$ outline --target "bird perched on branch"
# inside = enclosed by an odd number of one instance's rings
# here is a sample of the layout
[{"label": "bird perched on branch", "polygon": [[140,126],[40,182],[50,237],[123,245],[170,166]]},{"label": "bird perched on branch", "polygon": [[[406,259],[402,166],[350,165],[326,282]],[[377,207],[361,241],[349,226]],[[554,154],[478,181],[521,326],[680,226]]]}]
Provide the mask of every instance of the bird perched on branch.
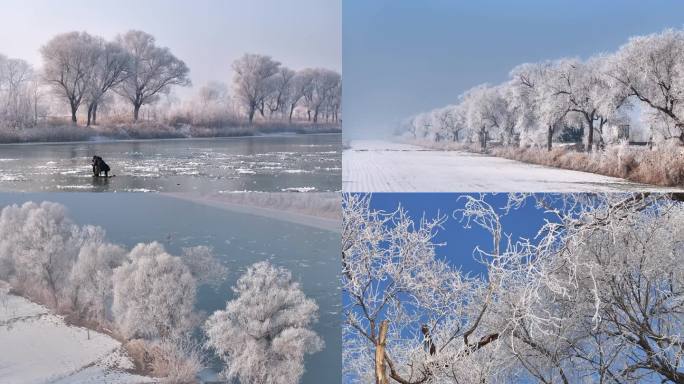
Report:
[{"label": "bird perched on branch", "polygon": [[422,332],[424,336],[424,340],[423,342],[424,346],[424,350],[430,354],[431,355],[435,355],[436,351],[436,347],[432,340],[430,333],[429,327],[425,324],[424,323],[421,327],[421,332]]}]

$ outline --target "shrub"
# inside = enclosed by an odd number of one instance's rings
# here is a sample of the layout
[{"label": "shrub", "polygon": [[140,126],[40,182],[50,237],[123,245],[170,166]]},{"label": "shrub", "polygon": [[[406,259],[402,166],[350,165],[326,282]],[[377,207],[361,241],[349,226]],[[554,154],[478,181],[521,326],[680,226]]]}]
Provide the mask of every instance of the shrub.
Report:
[{"label": "shrub", "polygon": [[126,342],[125,347],[135,366],[136,373],[159,378],[161,383],[176,384],[184,384],[197,383],[197,376],[200,370],[204,367],[206,358],[197,344],[187,339],[170,339],[150,341],[141,339],[136,339]]}]

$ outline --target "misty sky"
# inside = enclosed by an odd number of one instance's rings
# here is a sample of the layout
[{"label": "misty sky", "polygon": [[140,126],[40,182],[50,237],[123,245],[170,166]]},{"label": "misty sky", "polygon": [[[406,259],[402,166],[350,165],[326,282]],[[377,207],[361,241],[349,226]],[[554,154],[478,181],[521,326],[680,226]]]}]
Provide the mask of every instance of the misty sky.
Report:
[{"label": "misty sky", "polygon": [[343,67],[344,131],[346,137],[379,136],[389,133],[401,119],[416,113],[455,102],[458,96],[470,87],[486,82],[494,84],[506,80],[511,69],[521,63],[571,56],[587,57],[598,52],[614,51],[631,36],[658,32],[668,27],[679,28],[684,27],[684,2],[672,0],[639,1],[635,0],[609,0],[605,1],[581,0],[521,0],[517,1],[495,0],[462,1],[456,0],[344,0],[342,8]]},{"label": "misty sky", "polygon": [[39,50],[54,34],[76,30],[81,30],[110,39],[130,29],[141,29],[155,36],[159,45],[169,47],[174,54],[186,62],[190,69],[190,77],[196,87],[210,81],[221,81],[229,83],[232,75],[230,67],[232,61],[246,52],[267,54],[293,69],[308,67],[324,67],[341,71],[341,17],[340,0],[241,0],[119,0],[115,1],[73,0],[52,1],[48,0],[3,0],[0,9],[2,20],[0,24],[0,53],[10,57],[22,58],[37,66],[41,63]]}]

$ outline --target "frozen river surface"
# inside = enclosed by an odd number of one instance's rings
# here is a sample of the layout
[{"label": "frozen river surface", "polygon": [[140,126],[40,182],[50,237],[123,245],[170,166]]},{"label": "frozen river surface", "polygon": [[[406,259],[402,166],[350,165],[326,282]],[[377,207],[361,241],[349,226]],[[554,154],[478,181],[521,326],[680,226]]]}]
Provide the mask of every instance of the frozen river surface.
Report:
[{"label": "frozen river surface", "polygon": [[[231,138],[190,139],[39,144],[0,145],[0,191],[122,191],[198,192],[243,191],[341,191],[341,134],[316,134],[312,135],[289,135]],[[93,178],[89,159],[98,154],[111,166],[113,178]]]},{"label": "frozen river surface", "polygon": [[350,143],[351,148],[343,150],[343,172],[342,179],[344,192],[594,192],[667,191],[667,189],[633,183],[621,179],[591,173],[560,169],[525,163],[507,159],[465,152],[432,150],[411,145],[387,141],[369,140],[357,140]]}]

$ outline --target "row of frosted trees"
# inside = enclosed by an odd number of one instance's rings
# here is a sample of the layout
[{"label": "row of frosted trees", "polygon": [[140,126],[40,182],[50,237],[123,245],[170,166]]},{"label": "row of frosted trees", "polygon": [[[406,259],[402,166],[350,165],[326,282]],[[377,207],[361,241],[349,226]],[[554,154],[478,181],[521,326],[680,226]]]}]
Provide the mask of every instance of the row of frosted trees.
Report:
[{"label": "row of frosted trees", "polygon": [[403,122],[400,130],[414,137],[437,141],[476,142],[485,150],[490,140],[506,145],[545,145],[550,151],[554,141],[561,136],[581,138],[587,151],[602,147],[610,141],[627,136],[624,132],[618,133],[620,127],[627,126],[630,112],[639,109],[643,126],[648,127],[647,138],[655,141],[672,140],[684,145],[684,30],[667,30],[661,33],[634,37],[615,52],[593,56],[586,60],[571,58],[519,65],[511,71],[509,80],[499,85],[479,85],[464,93],[457,103],[414,116]]},{"label": "row of frosted trees", "polygon": [[70,109],[72,123],[76,124],[78,109],[85,105],[87,112],[87,124],[96,123],[98,106],[109,92],[115,92],[130,104],[134,121],[138,120],[141,107],[155,102],[174,85],[185,86],[190,84],[189,69],[185,63],[173,55],[168,48],[156,46],[154,37],[142,31],[129,31],[111,41],[83,32],[73,32],[57,35],[41,48],[43,63],[42,76],[56,94],[66,101]]},{"label": "row of frosted trees", "polygon": [[[0,214],[0,279],[10,283],[14,291],[47,306],[57,313],[64,314],[73,323],[111,332],[125,344],[129,352],[144,373],[165,378],[164,383],[196,383],[196,375],[206,362],[201,342],[227,363],[223,374],[229,379],[239,378],[240,382],[293,383],[298,381],[304,370],[304,355],[320,351],[325,344],[310,327],[318,319],[318,307],[314,300],[307,297],[289,271],[266,262],[259,262],[249,267],[234,285],[234,298],[227,302],[225,310],[219,310],[207,317],[197,313],[195,307],[197,291],[202,286],[216,288],[224,283],[228,270],[215,258],[211,249],[205,246],[184,248],[180,256],[171,255],[159,242],[141,243],[129,250],[108,241],[102,228],[90,225],[79,226],[70,219],[64,206],[49,202],[29,203],[4,207]],[[200,327],[204,336],[201,340],[190,338]]]},{"label": "row of frosted trees", "polygon": [[322,115],[328,121],[338,122],[341,103],[341,75],[335,71],[319,68],[313,69],[309,68],[298,71],[293,70],[284,66],[270,57],[256,54],[247,54],[233,63],[234,76],[233,81],[235,94],[246,110],[249,122],[252,122],[257,112],[264,118],[276,115],[287,118],[291,123],[295,109],[302,104],[306,110],[307,120],[317,123]]},{"label": "row of frosted trees", "polygon": [[[167,48],[158,46],[153,36],[145,32],[132,30],[118,36],[112,42],[85,32],[70,32],[55,36],[41,48],[42,69],[35,69],[24,60],[7,58],[0,55],[0,125],[15,128],[33,126],[52,109],[62,111],[66,106],[73,124],[77,123],[79,115],[85,116],[88,126],[97,124],[98,111],[105,105],[110,112],[127,103],[133,122],[140,120],[141,108],[154,105],[175,86],[191,86],[188,66]],[[224,122],[243,114],[251,124],[257,113],[263,119],[286,119],[291,122],[296,109],[302,109],[308,121],[317,122],[322,118],[327,121],[338,122],[341,103],[341,76],[336,71],[320,68],[309,68],[295,71],[264,55],[246,54],[233,62],[233,95],[229,95],[228,86],[223,83],[211,83],[201,87],[191,102],[170,113],[180,113],[193,116],[193,121],[202,120],[202,114],[211,112],[222,116]]]},{"label": "row of frosted trees", "polygon": [[13,127],[34,125],[42,112],[40,104],[40,86],[32,68],[28,63],[20,59],[8,58],[0,53],[0,127],[5,126],[11,126]]}]

